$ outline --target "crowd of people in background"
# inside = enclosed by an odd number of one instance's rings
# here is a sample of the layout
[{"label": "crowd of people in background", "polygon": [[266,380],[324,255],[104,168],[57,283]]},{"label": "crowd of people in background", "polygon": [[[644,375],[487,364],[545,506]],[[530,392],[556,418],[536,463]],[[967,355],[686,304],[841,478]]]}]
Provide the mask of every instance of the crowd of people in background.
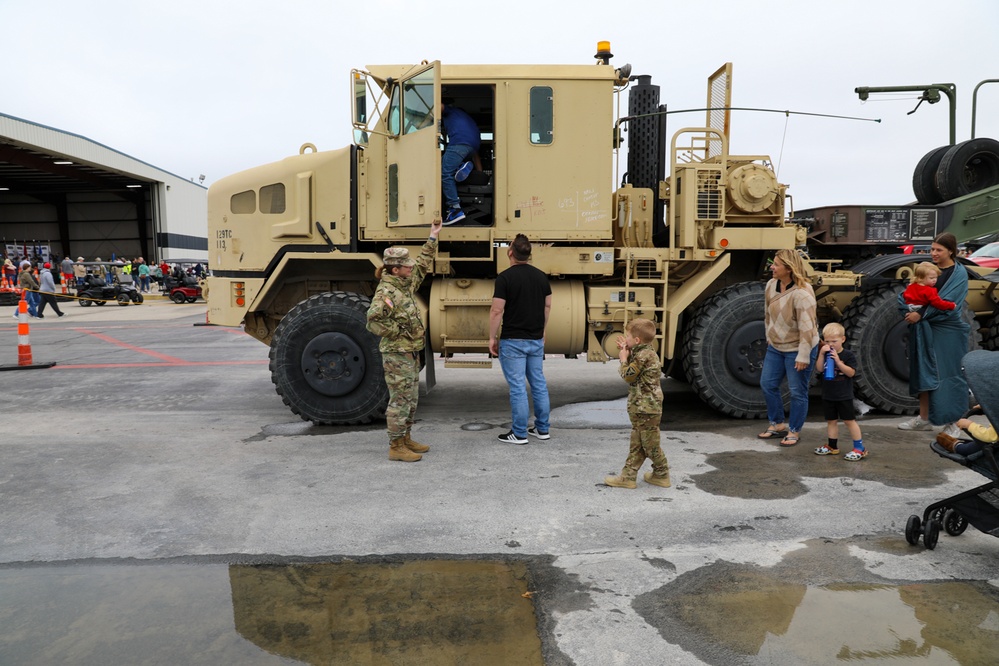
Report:
[{"label": "crowd of people in background", "polygon": [[30,257],[13,254],[4,257],[0,277],[0,289],[20,289],[20,274],[26,266],[37,283],[43,270],[50,270],[53,285],[65,286],[65,293],[73,293],[86,279],[87,275],[95,275],[105,280],[106,284],[111,285],[116,279],[120,281],[123,275],[129,275],[140,293],[151,293],[154,288],[162,290],[168,276],[180,280],[186,275],[192,275],[199,279],[205,274],[205,267],[199,263],[191,265],[172,264],[165,261],[147,263],[142,256],[130,260],[118,258],[107,262],[98,257],[90,261],[79,255],[75,261],[69,255],[59,259],[56,255],[47,260],[38,255]]},{"label": "crowd of people in background", "polygon": [[[61,295],[72,295],[85,285],[88,276],[96,276],[110,286],[116,282],[120,284],[131,280],[137,290],[143,293],[151,293],[154,288],[165,291],[168,286],[167,279],[172,278],[179,282],[189,275],[199,279],[205,274],[205,269],[200,263],[188,264],[162,262],[158,264],[148,263],[141,257],[130,260],[116,259],[107,263],[97,256],[90,262],[80,255],[74,262],[69,255],[60,259],[54,256],[47,260],[38,255],[30,257],[12,254],[3,257],[0,273],[0,291],[12,291],[23,290],[30,318],[43,318],[46,305],[60,317],[65,314],[59,307],[57,297]],[[19,316],[15,310],[14,319]]]}]

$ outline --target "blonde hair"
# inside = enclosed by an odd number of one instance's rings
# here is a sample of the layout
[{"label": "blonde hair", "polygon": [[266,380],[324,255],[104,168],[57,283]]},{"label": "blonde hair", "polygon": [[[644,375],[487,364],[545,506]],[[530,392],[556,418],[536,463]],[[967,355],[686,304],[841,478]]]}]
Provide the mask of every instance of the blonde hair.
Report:
[{"label": "blonde hair", "polygon": [[822,338],[826,339],[830,337],[845,337],[845,328],[840,323],[832,322],[825,325],[822,330]]},{"label": "blonde hair", "polygon": [[656,324],[650,320],[642,318],[637,318],[632,320],[627,324],[626,331],[630,334],[638,338],[644,343],[648,343],[655,339],[656,331]]},{"label": "blonde hair", "polygon": [[931,262],[921,262],[916,265],[911,282],[915,282],[918,280],[927,278],[933,273],[940,276],[941,270],[937,265]]},{"label": "blonde hair", "polygon": [[775,260],[779,260],[789,269],[794,285],[798,287],[804,287],[808,284],[807,275],[807,267],[801,253],[792,249],[782,249],[777,251],[775,256]]}]

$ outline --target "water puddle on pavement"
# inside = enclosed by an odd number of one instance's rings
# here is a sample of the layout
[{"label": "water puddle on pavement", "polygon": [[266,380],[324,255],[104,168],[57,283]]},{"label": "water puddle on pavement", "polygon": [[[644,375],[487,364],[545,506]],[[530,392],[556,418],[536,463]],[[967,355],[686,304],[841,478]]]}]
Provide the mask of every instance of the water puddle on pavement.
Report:
[{"label": "water puddle on pavement", "polygon": [[482,664],[543,664],[541,648],[525,564],[474,560],[423,560],[402,562],[277,565],[77,565],[0,569],[0,664],[242,664]]},{"label": "water puddle on pavement", "polygon": [[737,567],[717,576],[710,573],[686,584],[675,593],[667,586],[636,600],[636,610],[668,640],[675,641],[709,663],[788,664],[822,664],[840,662],[994,665],[999,648],[999,590],[983,582],[936,582],[901,585],[845,583],[816,586],[792,583],[770,573]]}]

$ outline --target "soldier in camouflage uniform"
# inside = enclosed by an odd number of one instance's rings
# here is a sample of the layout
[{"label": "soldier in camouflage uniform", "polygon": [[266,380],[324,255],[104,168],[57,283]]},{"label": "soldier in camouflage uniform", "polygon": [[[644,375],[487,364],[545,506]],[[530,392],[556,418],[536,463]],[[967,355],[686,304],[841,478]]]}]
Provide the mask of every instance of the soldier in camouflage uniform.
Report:
[{"label": "soldier in camouflage uniform", "polygon": [[416,261],[410,257],[408,249],[400,247],[390,247],[383,252],[383,266],[375,272],[380,281],[367,312],[367,329],[382,338],[379,345],[383,363],[384,376],[389,392],[389,402],[386,410],[387,430],[390,443],[389,460],[412,462],[420,460],[429,447],[414,441],[410,435],[418,400],[420,350],[424,348],[425,325],[415,295],[433,264],[441,222],[439,218],[432,223],[430,236]]},{"label": "soldier in camouflage uniform", "polygon": [[620,375],[629,385],[627,408],[632,425],[629,454],[620,476],[605,477],[605,484],[609,486],[635,489],[638,471],[647,457],[652,461],[653,471],[645,474],[643,479],[648,483],[663,487],[670,487],[669,465],[660,445],[659,425],[662,414],[661,364],[657,354],[650,343],[655,339],[656,328],[654,322],[647,319],[633,319],[626,328],[626,335],[618,337],[617,344],[620,351]]}]

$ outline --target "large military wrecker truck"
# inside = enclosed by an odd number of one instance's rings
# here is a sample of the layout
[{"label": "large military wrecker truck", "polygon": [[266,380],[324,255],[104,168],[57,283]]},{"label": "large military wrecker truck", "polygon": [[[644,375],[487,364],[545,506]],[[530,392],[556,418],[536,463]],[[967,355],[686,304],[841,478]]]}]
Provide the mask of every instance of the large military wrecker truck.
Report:
[{"label": "large military wrecker truck", "polygon": [[[487,366],[488,316],[495,276],[508,266],[505,245],[522,232],[534,242],[533,264],[550,276],[554,296],[545,352],[602,361],[616,356],[615,338],[630,318],[645,317],[659,322],[658,347],[667,372],[689,381],[702,400],[729,416],[758,418],[766,414],[758,383],[764,350],[762,277],[773,250],[804,245],[804,230],[785,221],[785,187],[777,181],[768,156],[729,154],[730,64],[709,77],[706,125],[679,128],[666,143],[666,108],[649,76],[631,76],[631,66],[612,67],[609,45],[601,44],[594,65],[457,65],[373,66],[351,72],[355,144],[323,152],[306,143],[295,156],[220,179],[209,189],[209,240],[208,319],[214,324],[238,326],[270,347],[270,369],[276,389],[293,412],[318,424],[363,423],[382,416],[387,402],[377,338],[365,330],[365,316],[383,249],[394,244],[418,250],[441,207],[441,148],[437,107],[443,97],[471,114],[480,128],[482,173],[475,174],[459,188],[467,221],[442,230],[433,274],[420,291],[428,320],[428,348],[448,363]],[[859,280],[844,274],[826,280],[828,310],[844,307],[858,290]],[[614,187],[622,138],[627,137],[627,166],[619,187]]]}]

